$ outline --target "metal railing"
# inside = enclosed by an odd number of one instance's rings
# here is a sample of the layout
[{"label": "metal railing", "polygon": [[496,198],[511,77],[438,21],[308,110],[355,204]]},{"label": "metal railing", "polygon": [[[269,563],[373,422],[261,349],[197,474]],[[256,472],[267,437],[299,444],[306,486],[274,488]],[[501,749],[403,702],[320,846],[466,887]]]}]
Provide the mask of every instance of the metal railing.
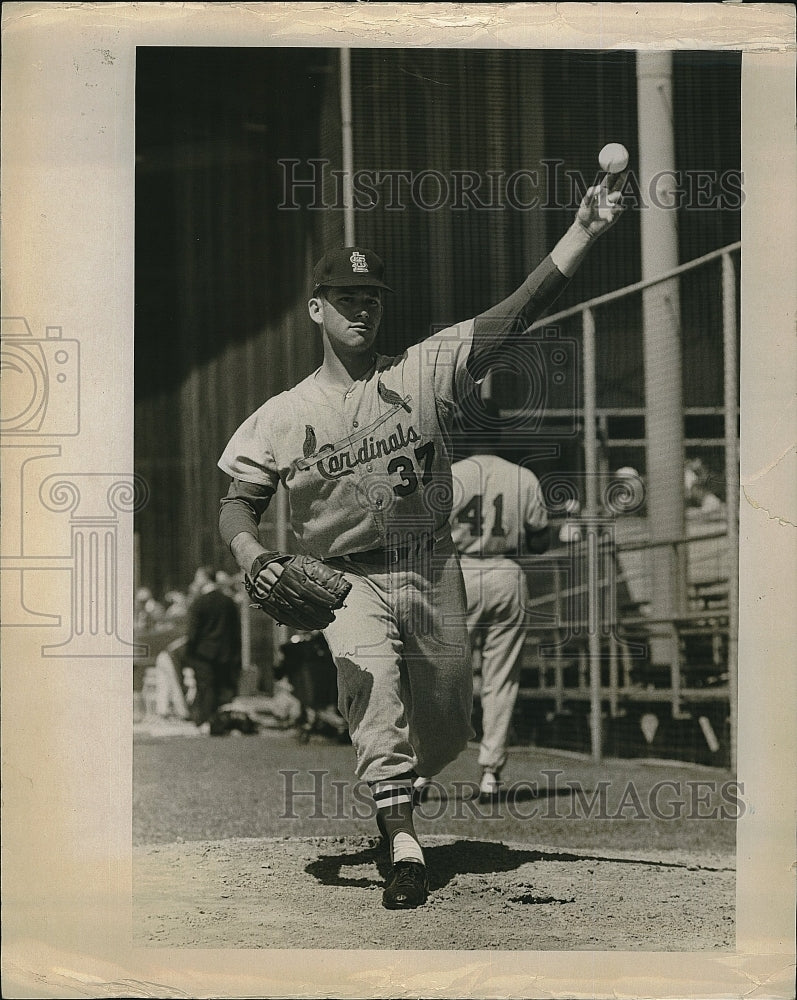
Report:
[{"label": "metal railing", "polygon": [[[611,719],[617,717],[628,703],[646,701],[668,704],[673,719],[689,717],[688,704],[710,701],[729,701],[728,664],[728,577],[721,565],[709,576],[688,557],[688,547],[714,543],[726,550],[728,533],[713,531],[677,539],[609,545],[607,554],[618,569],[598,578],[598,605],[604,609],[599,645],[600,684],[597,692]],[[528,609],[533,616],[547,611],[552,623],[529,630],[525,673],[536,675],[537,685],[521,687],[520,698],[552,701],[556,712],[561,712],[567,703],[590,700],[588,591],[583,572],[572,572],[574,559],[586,560],[586,553],[571,546],[550,553],[551,560],[561,560],[561,565],[551,565],[551,592],[531,599]],[[645,613],[648,605],[647,581],[629,578],[621,563],[626,553],[644,553],[655,547],[670,548],[687,570],[687,586],[682,611],[666,618],[654,618]],[[662,636],[671,646],[665,677],[649,659],[649,641]],[[689,647],[691,638],[709,639],[710,660],[697,662]],[[526,559],[525,568],[534,576],[533,559]],[[565,585],[573,576],[580,581],[574,586]]]},{"label": "metal railing", "polygon": [[[602,308],[670,281],[682,281],[684,276],[719,261],[722,273],[709,277],[712,294],[721,301],[720,319],[723,353],[723,405],[692,408],[685,413],[724,415],[724,437],[684,438],[685,446],[719,445],[724,446],[725,527],[722,533],[616,545],[618,556],[638,550],[654,560],[658,551],[671,551],[677,603],[668,614],[653,617],[639,612],[620,615],[607,632],[601,615],[608,602],[597,581],[602,541],[588,525],[582,544],[585,563],[580,593],[586,603],[578,620],[558,621],[569,633],[579,632],[577,683],[564,683],[564,666],[553,657],[553,685],[547,686],[544,666],[540,666],[540,687],[522,690],[526,698],[552,697],[557,707],[569,699],[589,700],[592,757],[598,761],[602,757],[601,736],[604,709],[614,715],[622,701],[640,698],[668,703],[674,718],[684,717],[686,704],[710,698],[727,699],[730,719],[730,760],[733,768],[736,757],[738,588],[738,514],[739,488],[737,303],[738,259],[741,244],[737,242],[712,252],[661,275],[594,298],[539,320],[528,332],[579,322],[583,362],[582,406],[585,515],[594,517],[599,511],[599,484],[605,471],[600,462],[600,422],[610,416],[644,416],[644,409],[598,405],[597,388],[596,335]],[[702,593],[689,593],[685,554],[689,546],[722,536],[727,554],[725,570]],[[725,670],[717,670],[722,679],[708,688],[684,684],[689,641],[694,636],[709,636],[717,657],[723,658]],[[667,688],[632,682],[627,645],[669,647],[669,679]],[[573,594],[556,584],[548,601],[560,611]],[[622,438],[612,444],[646,446],[646,437]],[[602,666],[607,663],[608,683],[603,683]],[[703,607],[690,606],[690,602],[703,599]],[[545,415],[554,418],[559,411],[549,410]]]}]

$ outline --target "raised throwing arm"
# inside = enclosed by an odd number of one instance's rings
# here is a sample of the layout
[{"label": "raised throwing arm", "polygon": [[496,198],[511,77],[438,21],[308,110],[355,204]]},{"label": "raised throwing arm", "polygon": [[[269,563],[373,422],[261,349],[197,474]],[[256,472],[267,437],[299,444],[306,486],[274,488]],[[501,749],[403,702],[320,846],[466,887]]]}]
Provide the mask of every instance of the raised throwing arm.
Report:
[{"label": "raised throwing arm", "polygon": [[512,333],[519,333],[528,328],[559,296],[595,241],[613,225],[622,213],[623,207],[620,191],[625,179],[625,174],[607,176],[601,183],[590,188],[582,201],[573,223],[551,251],[516,290],[499,303],[477,316],[474,322],[474,340],[470,361],[474,373],[484,374],[479,365],[489,358]]}]

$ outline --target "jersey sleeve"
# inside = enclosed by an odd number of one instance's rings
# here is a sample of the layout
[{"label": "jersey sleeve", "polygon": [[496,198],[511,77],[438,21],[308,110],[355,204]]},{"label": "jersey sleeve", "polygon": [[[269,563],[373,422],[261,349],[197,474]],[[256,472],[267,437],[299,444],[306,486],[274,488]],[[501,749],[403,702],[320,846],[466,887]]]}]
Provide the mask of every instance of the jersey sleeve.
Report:
[{"label": "jersey sleeve", "polygon": [[268,411],[266,403],[242,423],[235,432],[225,448],[218,462],[219,467],[234,479],[269,487],[275,491],[279,483],[279,475],[276,460],[268,437]]},{"label": "jersey sleeve", "polygon": [[473,344],[474,320],[469,320],[438,332],[416,346],[420,353],[419,361],[422,369],[431,385],[435,398],[450,409],[475,390],[477,383],[472,376],[468,364]]},{"label": "jersey sleeve", "polygon": [[483,376],[508,338],[521,335],[546,311],[567,286],[570,279],[561,274],[549,254],[527,277],[519,287],[502,301],[479,314],[473,321],[473,345],[469,360],[470,367],[477,377]]}]

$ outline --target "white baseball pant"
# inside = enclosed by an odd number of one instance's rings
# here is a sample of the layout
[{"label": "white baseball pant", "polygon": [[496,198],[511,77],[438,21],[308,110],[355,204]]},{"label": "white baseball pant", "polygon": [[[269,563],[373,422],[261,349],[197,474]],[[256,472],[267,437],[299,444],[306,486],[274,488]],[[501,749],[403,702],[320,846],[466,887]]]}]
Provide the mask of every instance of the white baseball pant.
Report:
[{"label": "white baseball pant", "polygon": [[519,688],[520,656],[525,636],[525,607],[527,603],[527,585],[523,569],[511,559],[501,557],[477,558],[462,555],[461,562],[467,597],[467,622],[472,636],[478,633],[482,637],[481,668],[482,681],[480,693],[483,735],[480,745],[478,761],[483,768],[499,772],[506,762],[508,734]]},{"label": "white baseball pant", "polygon": [[352,587],[344,606],[324,632],[338,670],[339,710],[347,721],[357,760],[356,775],[367,782],[382,781],[412,772],[431,778],[457,757],[474,735],[471,722],[473,684],[469,642],[465,621],[465,595],[459,561],[449,535],[436,544],[434,551],[402,559],[392,567],[369,566],[353,557],[327,561],[344,572]]}]

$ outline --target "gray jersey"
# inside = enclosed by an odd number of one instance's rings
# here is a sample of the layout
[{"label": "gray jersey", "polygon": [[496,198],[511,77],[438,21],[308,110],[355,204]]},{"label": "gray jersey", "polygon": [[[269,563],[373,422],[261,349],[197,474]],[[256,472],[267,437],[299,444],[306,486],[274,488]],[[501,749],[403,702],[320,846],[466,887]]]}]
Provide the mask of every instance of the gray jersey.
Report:
[{"label": "gray jersey", "polygon": [[268,400],[237,429],[217,464],[232,477],[276,489],[280,481],[288,491],[291,527],[302,550],[324,558],[395,545],[423,531],[438,531],[446,526],[451,510],[450,428],[455,403],[474,387],[466,366],[473,339],[473,320],[439,332],[397,357],[378,356],[374,370],[344,392],[323,379],[320,369],[291,389]]},{"label": "gray jersey", "polygon": [[541,500],[539,482],[531,471],[494,455],[484,454],[473,456],[455,463],[452,468],[454,496],[451,526],[455,545],[460,553],[480,557],[522,553],[525,528],[537,531],[546,527],[548,519],[546,509]]}]

